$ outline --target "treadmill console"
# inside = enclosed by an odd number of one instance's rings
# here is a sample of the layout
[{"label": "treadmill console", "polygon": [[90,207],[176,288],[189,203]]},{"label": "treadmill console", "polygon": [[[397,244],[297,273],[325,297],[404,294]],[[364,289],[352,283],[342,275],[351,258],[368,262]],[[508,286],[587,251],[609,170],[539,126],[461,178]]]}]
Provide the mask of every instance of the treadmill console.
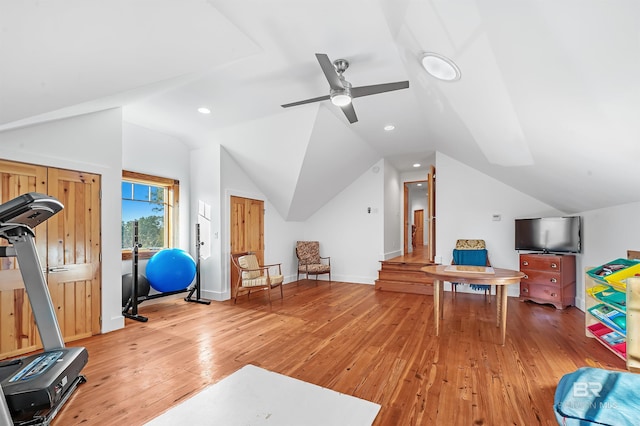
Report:
[{"label": "treadmill console", "polygon": [[56,199],[47,195],[35,192],[31,192],[22,195],[0,205],[0,237],[5,237],[20,231],[16,228],[32,228],[42,223],[63,209],[63,204]]}]

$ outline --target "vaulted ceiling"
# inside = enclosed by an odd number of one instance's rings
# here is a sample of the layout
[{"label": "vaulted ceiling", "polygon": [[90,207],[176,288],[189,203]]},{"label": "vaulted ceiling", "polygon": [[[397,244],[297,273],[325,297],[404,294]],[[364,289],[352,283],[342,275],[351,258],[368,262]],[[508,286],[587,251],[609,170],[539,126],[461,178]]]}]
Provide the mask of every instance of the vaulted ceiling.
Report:
[{"label": "vaulted ceiling", "polygon": [[[557,2],[533,0],[444,1],[434,0],[269,0],[72,0],[52,2],[30,1],[0,3],[0,130],[121,106],[127,121],[178,137],[193,150],[217,142],[229,152],[288,220],[304,220],[379,159],[386,158],[401,172],[430,157],[435,150],[446,154],[569,214],[639,200],[640,173],[636,165],[640,152],[640,5],[635,1],[578,0]],[[283,109],[282,104],[329,94],[329,87],[314,54],[319,53],[351,62],[344,76],[355,86],[409,80],[408,89],[354,99],[353,103],[359,121],[351,125],[339,109],[327,101]],[[427,74],[419,63],[424,52],[435,52],[454,60],[463,75],[458,82],[443,82]],[[209,116],[195,112],[201,105],[211,109]],[[382,128],[392,122],[396,129],[387,133]]]}]

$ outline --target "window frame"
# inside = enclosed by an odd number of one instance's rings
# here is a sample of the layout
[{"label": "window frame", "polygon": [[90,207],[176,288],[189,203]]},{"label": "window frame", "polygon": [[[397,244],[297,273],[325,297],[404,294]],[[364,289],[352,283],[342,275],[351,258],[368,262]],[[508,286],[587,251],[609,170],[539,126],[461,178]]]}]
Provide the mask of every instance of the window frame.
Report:
[{"label": "window frame", "polygon": [[[179,198],[179,180],[123,170],[121,181],[163,187],[167,192],[166,201],[165,224],[165,240],[170,248],[174,247],[177,240]],[[138,254],[138,259],[150,259],[158,250],[145,249],[144,247],[139,249]],[[122,260],[130,260],[133,258],[131,249],[122,249]]]}]

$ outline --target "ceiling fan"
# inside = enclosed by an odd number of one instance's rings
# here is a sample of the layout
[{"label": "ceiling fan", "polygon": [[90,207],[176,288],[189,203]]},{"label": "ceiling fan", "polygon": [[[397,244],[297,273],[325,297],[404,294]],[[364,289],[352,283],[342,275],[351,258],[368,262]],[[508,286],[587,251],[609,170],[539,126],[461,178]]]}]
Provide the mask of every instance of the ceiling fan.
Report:
[{"label": "ceiling fan", "polygon": [[357,87],[352,87],[351,83],[345,80],[343,73],[349,67],[349,62],[344,59],[338,59],[332,62],[326,54],[321,54],[315,53],[316,57],[329,84],[331,94],[301,101],[280,105],[284,108],[310,103],[329,100],[335,105],[341,108],[350,123],[354,123],[358,121],[352,102],[352,99],[365,96],[409,88],[409,82],[405,81],[365,86]]}]

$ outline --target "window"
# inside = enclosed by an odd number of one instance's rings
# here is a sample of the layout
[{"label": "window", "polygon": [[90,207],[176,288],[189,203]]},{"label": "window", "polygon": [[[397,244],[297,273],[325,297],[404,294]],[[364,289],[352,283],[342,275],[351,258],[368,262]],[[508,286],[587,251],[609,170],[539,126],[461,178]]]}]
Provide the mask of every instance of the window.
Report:
[{"label": "window", "polygon": [[131,172],[123,171],[122,186],[122,220],[121,224],[122,240],[122,259],[130,259],[134,240],[134,222],[138,220],[138,240],[141,245],[138,256],[143,259],[151,257],[156,251],[174,246],[174,228],[176,230],[179,181],[171,179]]}]

